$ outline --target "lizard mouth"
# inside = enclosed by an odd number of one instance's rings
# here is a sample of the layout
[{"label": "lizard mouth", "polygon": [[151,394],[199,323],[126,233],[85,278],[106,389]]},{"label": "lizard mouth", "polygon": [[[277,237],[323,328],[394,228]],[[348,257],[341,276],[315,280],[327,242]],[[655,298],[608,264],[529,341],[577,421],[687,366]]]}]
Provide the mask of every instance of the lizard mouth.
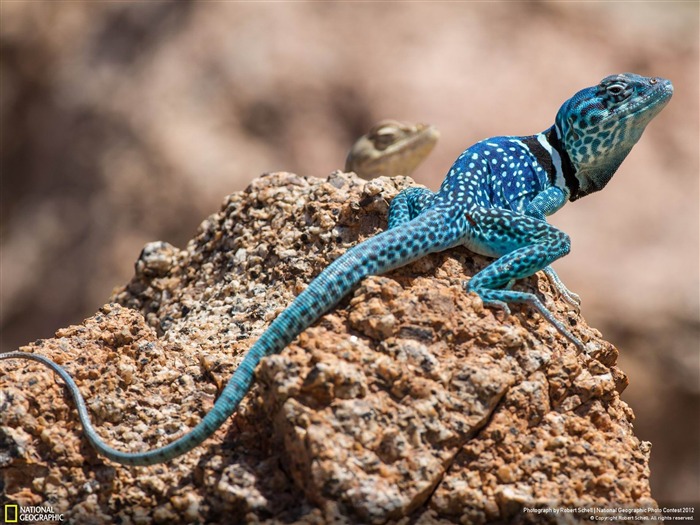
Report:
[{"label": "lizard mouth", "polygon": [[612,112],[606,120],[612,118],[616,118],[620,120],[625,120],[650,111],[650,119],[660,111],[670,99],[673,94],[673,85],[669,80],[659,79],[658,84],[652,88],[649,92],[632,103]]}]

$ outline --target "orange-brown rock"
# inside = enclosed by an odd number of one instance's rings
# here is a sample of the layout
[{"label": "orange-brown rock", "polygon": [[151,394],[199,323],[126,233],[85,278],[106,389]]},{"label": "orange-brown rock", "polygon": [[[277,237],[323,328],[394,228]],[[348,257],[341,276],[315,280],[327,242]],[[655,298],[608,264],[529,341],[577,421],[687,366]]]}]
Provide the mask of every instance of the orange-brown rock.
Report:
[{"label": "orange-brown rock", "polygon": [[[146,468],[124,468],[97,455],[82,436],[74,408],[52,373],[36,363],[0,361],[0,466],[5,498],[24,505],[51,504],[69,517],[71,523],[329,523],[393,523],[409,516],[413,523],[526,523],[548,516],[524,512],[524,508],[654,507],[648,483],[650,446],[633,435],[631,409],[618,397],[628,380],[616,366],[617,350],[553,294],[545,277],[539,274],[515,285],[539,293],[586,344],[587,351],[581,355],[545,321],[526,307],[513,307],[511,316],[483,307],[480,298],[463,290],[463,282],[489,261],[461,248],[430,256],[386,275],[367,278],[337,307],[304,332],[280,354],[265,359],[257,369],[255,385],[231,420],[199,448],[169,463]],[[133,452],[163,445],[193,426],[206,412],[248,348],[270,322],[315,275],[350,246],[385,227],[389,200],[412,181],[407,178],[364,180],[337,171],[324,181],[281,172],[257,178],[246,191],[228,196],[220,212],[209,217],[184,251],[163,243],[148,244],[137,261],[135,277],[89,320],[25,347],[62,363],[75,377],[102,437],[115,447]]]}]

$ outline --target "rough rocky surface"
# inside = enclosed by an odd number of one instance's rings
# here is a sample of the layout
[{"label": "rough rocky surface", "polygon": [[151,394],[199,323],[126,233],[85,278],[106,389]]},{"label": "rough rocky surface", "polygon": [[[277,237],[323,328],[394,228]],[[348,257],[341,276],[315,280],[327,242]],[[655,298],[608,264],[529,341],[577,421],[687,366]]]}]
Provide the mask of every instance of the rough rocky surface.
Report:
[{"label": "rough rocky surface", "polygon": [[[649,443],[639,441],[632,429],[633,411],[618,397],[627,385],[626,375],[616,366],[618,351],[566,304],[553,295],[546,278],[539,274],[516,285],[540,293],[587,347],[581,355],[544,320],[526,308],[515,308],[509,317],[484,307],[477,296],[465,293],[461,283],[488,262],[463,248],[425,258],[386,275],[367,278],[336,308],[304,332],[280,354],[265,359],[257,369],[256,382],[236,414],[204,445],[168,464],[128,469],[99,457],[82,436],[75,412],[55,375],[36,363],[0,361],[0,468],[4,497],[24,505],[50,504],[68,515],[71,523],[510,523],[532,522],[547,518],[522,513],[523,507],[654,506],[649,487]],[[69,369],[83,393],[100,434],[112,445],[132,452],[162,445],[194,425],[210,406],[247,349],[271,321],[316,274],[350,246],[385,227],[389,199],[412,181],[406,178],[365,180],[337,172],[323,180],[279,172],[256,179],[246,191],[229,195],[220,212],[209,217],[184,251],[165,243],[147,244],[135,266],[135,277],[92,317],[23,349],[48,355]]]}]

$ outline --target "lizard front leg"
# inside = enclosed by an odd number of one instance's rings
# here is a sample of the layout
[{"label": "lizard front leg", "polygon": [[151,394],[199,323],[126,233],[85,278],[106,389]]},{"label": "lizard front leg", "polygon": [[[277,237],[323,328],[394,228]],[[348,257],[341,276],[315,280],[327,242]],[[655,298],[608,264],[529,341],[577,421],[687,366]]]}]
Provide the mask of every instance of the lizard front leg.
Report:
[{"label": "lizard front leg", "polygon": [[[561,188],[555,186],[547,189],[538,194],[526,207],[524,213],[529,216],[546,222],[546,217],[556,212],[567,202],[568,196]],[[546,266],[543,270],[553,288],[555,288],[563,299],[572,306],[578,308],[581,303],[580,297],[565,286],[555,271],[551,266]]]},{"label": "lizard front leg", "polygon": [[400,192],[392,201],[389,208],[388,229],[410,222],[432,204],[435,194],[426,188],[418,187],[411,187]]},{"label": "lizard front leg", "polygon": [[473,244],[487,246],[490,251],[500,256],[497,260],[475,275],[466,285],[466,290],[476,292],[482,299],[485,305],[497,306],[509,313],[508,303],[525,303],[534,308],[564,336],[582,350],[583,345],[544,305],[535,294],[507,289],[515,280],[529,276],[548,267],[550,263],[568,254],[570,249],[570,241],[568,235],[543,221],[506,210],[498,209],[477,208],[469,213],[473,221],[470,236]]}]

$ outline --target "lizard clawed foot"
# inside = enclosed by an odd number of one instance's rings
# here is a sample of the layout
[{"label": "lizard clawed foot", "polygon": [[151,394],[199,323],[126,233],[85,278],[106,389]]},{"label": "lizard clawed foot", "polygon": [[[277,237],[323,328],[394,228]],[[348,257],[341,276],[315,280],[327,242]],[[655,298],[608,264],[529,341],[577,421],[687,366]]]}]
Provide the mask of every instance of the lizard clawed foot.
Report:
[{"label": "lizard clawed foot", "polygon": [[483,304],[488,307],[494,308],[499,310],[503,313],[504,318],[511,315],[511,311],[509,307],[505,302],[498,300],[482,300]]},{"label": "lizard clawed foot", "polygon": [[[494,299],[494,300],[484,298],[478,291],[477,293],[481,299],[484,306],[501,310],[506,318],[511,315],[511,311],[508,305],[505,301],[499,300]],[[462,285],[466,292],[475,291],[469,289],[469,281],[463,281]]]},{"label": "lizard clawed foot", "polygon": [[563,336],[575,345],[579,353],[585,349],[584,344],[567,329],[562,322],[557,319],[545,306],[538,297],[530,293],[516,291],[483,289],[477,290],[470,290],[475,291],[482,299],[484,306],[495,307],[501,309],[509,316],[510,310],[505,301],[513,303],[527,304],[535,309]]},{"label": "lizard clawed foot", "polygon": [[562,322],[555,318],[551,312],[534,296],[534,301],[526,301],[532,306],[539,311],[539,312],[559,333],[570,341],[576,346],[578,353],[582,352],[585,348],[583,342],[572,334],[564,325]]},{"label": "lizard clawed foot", "polygon": [[570,305],[575,308],[577,312],[580,310],[581,300],[580,296],[569,290],[563,283],[551,266],[547,266],[543,270],[553,288],[555,288],[561,297]]}]

